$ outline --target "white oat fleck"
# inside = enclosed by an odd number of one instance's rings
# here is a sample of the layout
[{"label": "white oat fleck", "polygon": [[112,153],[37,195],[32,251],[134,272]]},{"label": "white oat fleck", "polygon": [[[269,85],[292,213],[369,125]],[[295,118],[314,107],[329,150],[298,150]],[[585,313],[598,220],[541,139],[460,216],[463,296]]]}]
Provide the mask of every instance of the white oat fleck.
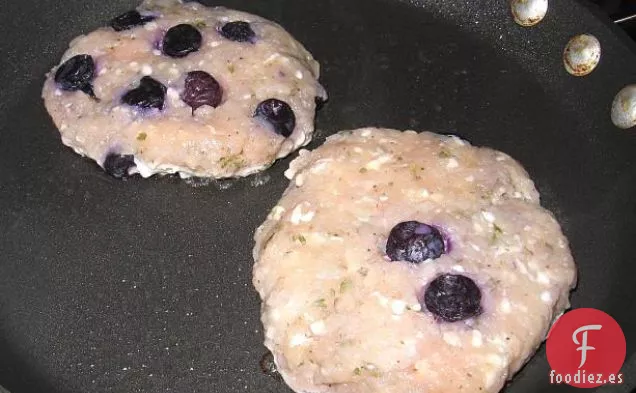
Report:
[{"label": "white oat fleck", "polygon": [[293,347],[299,346],[305,344],[308,340],[307,336],[304,334],[295,334],[290,340],[289,344],[292,348]]},{"label": "white oat fleck", "polygon": [[296,206],[292,212],[291,219],[290,217],[290,222],[295,225],[297,225],[301,223],[302,222],[308,222],[312,220],[315,214],[315,212],[314,211],[310,211],[306,213],[303,213],[302,208],[302,203]]},{"label": "white oat fleck", "polygon": [[463,268],[461,265],[456,265],[452,267],[452,270],[458,272],[465,272],[464,266]]},{"label": "white oat fleck", "polygon": [[506,298],[504,298],[501,302],[500,304],[500,308],[502,312],[507,314],[511,312],[512,310],[511,304],[509,300]]},{"label": "white oat fleck", "polygon": [[378,170],[382,165],[391,161],[393,157],[389,154],[385,154],[369,162],[364,167],[370,170]]},{"label": "white oat fleck", "polygon": [[403,314],[406,309],[406,302],[405,302],[401,300],[393,300],[391,304],[391,309],[394,315],[399,315]]},{"label": "white oat fleck", "polygon": [[295,180],[295,184],[297,187],[301,187],[304,183],[305,179],[305,177],[302,173],[297,175],[296,174]]},{"label": "white oat fleck", "polygon": [[322,335],[326,333],[326,327],[325,322],[321,320],[311,323],[310,325],[310,329],[313,335]]},{"label": "white oat fleck", "polygon": [[455,333],[449,332],[445,332],[442,337],[444,341],[448,344],[452,346],[458,347],[462,345],[462,343],[460,337]]},{"label": "white oat fleck", "polygon": [[449,158],[447,163],[446,168],[450,169],[455,168],[457,168],[459,165],[458,161],[454,158]]},{"label": "white oat fleck", "polygon": [[492,223],[495,221],[495,217],[492,212],[486,211],[482,211],[481,213],[483,218],[487,221],[487,222]]},{"label": "white oat fleck", "polygon": [[472,338],[471,343],[473,347],[481,347],[483,343],[483,340],[482,335],[480,331],[475,329],[475,330],[472,331]]},{"label": "white oat fleck", "polygon": [[147,64],[144,64],[141,69],[141,73],[146,76],[148,76],[152,74],[153,72],[153,70],[151,66]]},{"label": "white oat fleck", "polygon": [[221,45],[221,42],[217,41],[211,41],[208,45],[213,48],[217,47]]},{"label": "white oat fleck", "polygon": [[153,49],[152,51],[153,55],[157,56],[161,56],[162,55],[161,51],[157,49]]},{"label": "white oat fleck", "polygon": [[144,29],[149,30],[147,31],[152,31],[157,29],[158,28],[158,24],[155,22],[149,22],[144,25]]},{"label": "white oat fleck", "polygon": [[303,74],[302,71],[298,70],[296,70],[295,75],[296,78],[300,80],[304,79],[303,78]]},{"label": "white oat fleck", "polygon": [[468,175],[470,176],[465,177],[465,180],[468,182],[473,182],[475,180],[473,175]]},{"label": "white oat fleck", "polygon": [[542,272],[539,272],[537,275],[537,281],[540,283],[544,284],[548,284],[550,283],[550,279],[548,275]]},{"label": "white oat fleck", "polygon": [[419,303],[415,303],[417,304],[414,304],[410,306],[409,305],[410,310],[418,312],[419,310],[420,312],[422,308],[420,304]]},{"label": "white oat fleck", "polygon": [[552,300],[552,296],[550,292],[549,291],[545,291],[541,293],[540,297],[542,301],[546,303],[550,303]]},{"label": "white oat fleck", "polygon": [[369,137],[371,135],[372,131],[368,129],[363,130],[360,134],[363,137]]}]

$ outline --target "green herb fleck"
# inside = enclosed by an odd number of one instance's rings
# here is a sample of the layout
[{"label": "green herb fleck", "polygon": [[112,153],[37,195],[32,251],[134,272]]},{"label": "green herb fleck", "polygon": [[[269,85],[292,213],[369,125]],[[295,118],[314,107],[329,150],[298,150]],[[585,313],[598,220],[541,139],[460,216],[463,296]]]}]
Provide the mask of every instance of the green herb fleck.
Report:
[{"label": "green herb fleck", "polygon": [[340,289],[339,287],[340,293],[344,293],[350,289],[352,288],[353,284],[351,280],[349,279],[344,279],[340,284]]},{"label": "green herb fleck", "polygon": [[194,26],[200,29],[203,28],[205,28],[207,25],[205,21],[201,19],[196,19],[194,22]]},{"label": "green herb fleck", "polygon": [[144,132],[142,132],[138,134],[136,138],[138,141],[142,141],[146,140],[147,136],[148,135]]},{"label": "green herb fleck", "polygon": [[301,234],[295,234],[297,235],[293,235],[292,238],[293,241],[297,241],[303,245],[307,244],[306,243],[306,238]]},{"label": "green herb fleck", "polygon": [[313,302],[315,307],[326,308],[327,306],[326,300],[325,298],[321,298]]},{"label": "green herb fleck", "polygon": [[242,158],[243,151],[239,152],[241,153],[222,157],[218,160],[220,164],[223,169],[229,168],[233,168],[237,170],[243,167],[246,163],[243,157]]},{"label": "green herb fleck", "polygon": [[504,232],[503,232],[502,228],[497,225],[498,224],[493,223],[493,232],[491,240],[492,243],[496,242]]},{"label": "green herb fleck", "polygon": [[358,269],[358,272],[361,276],[366,277],[368,273],[368,269],[364,267],[362,267]]},{"label": "green herb fleck", "polygon": [[362,369],[360,367],[356,367],[353,372],[354,375],[359,376],[362,374]]},{"label": "green herb fleck", "polygon": [[235,65],[231,63],[230,62],[227,66],[227,68],[230,73],[234,73],[235,71]]},{"label": "green herb fleck", "polygon": [[368,171],[367,168],[363,167],[359,169],[359,173],[363,174],[367,172]]},{"label": "green herb fleck", "polygon": [[443,147],[438,154],[438,157],[443,158],[448,158],[452,157],[452,154],[448,148]]}]

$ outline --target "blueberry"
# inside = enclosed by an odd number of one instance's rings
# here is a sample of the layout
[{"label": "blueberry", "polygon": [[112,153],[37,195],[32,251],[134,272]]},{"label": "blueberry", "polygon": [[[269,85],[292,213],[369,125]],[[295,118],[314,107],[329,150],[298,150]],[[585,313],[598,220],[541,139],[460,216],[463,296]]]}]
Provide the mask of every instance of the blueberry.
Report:
[{"label": "blueberry", "polygon": [[105,171],[112,176],[119,179],[125,178],[129,176],[129,169],[136,167],[133,155],[122,155],[114,153],[109,153],[104,161],[103,166]]},{"label": "blueberry", "polygon": [[295,115],[291,107],[286,102],[272,98],[264,101],[258,105],[254,114],[254,117],[260,118],[270,123],[276,133],[288,138],[292,133],[295,127],[296,120]]},{"label": "blueberry", "polygon": [[326,99],[320,96],[315,96],[316,111],[321,110],[324,105],[326,101]]},{"label": "blueberry", "polygon": [[253,40],[255,36],[255,33],[252,29],[249,23],[244,21],[235,21],[233,22],[229,22],[222,26],[220,30],[220,34],[224,37],[230,40],[240,42],[249,42]]},{"label": "blueberry", "polygon": [[277,366],[275,363],[273,354],[269,351],[263,355],[259,363],[262,372],[278,381],[282,381],[282,377],[278,370]]},{"label": "blueberry", "polygon": [[146,76],[141,79],[138,87],[128,91],[122,98],[123,103],[141,108],[155,108],[161,110],[163,109],[166,91],[166,87],[161,83],[150,77]]},{"label": "blueberry", "polygon": [[477,316],[482,313],[481,303],[481,291],[472,279],[462,275],[448,274],[441,274],[428,284],[424,294],[424,301],[426,309],[436,316],[439,319],[446,322],[456,322]]},{"label": "blueberry", "polygon": [[223,93],[222,88],[215,78],[206,72],[202,71],[192,71],[187,74],[185,80],[185,86],[184,91],[181,96],[182,100],[191,107],[193,111],[201,106],[208,105],[215,108],[221,104]]},{"label": "blueberry", "polygon": [[58,67],[54,79],[57,84],[62,90],[71,91],[75,91],[79,90],[96,99],[93,89],[92,84],[95,72],[95,67],[93,58],[89,55],[81,54],[72,57]]},{"label": "blueberry", "polygon": [[131,10],[120,15],[114,18],[110,22],[110,26],[116,31],[121,31],[133,28],[133,27],[140,26],[155,19],[155,17],[150,15],[146,16],[142,15],[136,10]]},{"label": "blueberry", "polygon": [[432,226],[416,221],[402,222],[393,227],[388,237],[386,247],[386,255],[393,261],[406,261],[417,264],[429,259],[436,259],[446,252],[445,247],[444,238],[438,229]]},{"label": "blueberry", "polygon": [[201,46],[202,40],[202,35],[194,26],[187,24],[179,24],[169,29],[166,33],[163,39],[162,49],[164,54],[171,57],[177,58],[186,57],[189,53],[198,51]]}]

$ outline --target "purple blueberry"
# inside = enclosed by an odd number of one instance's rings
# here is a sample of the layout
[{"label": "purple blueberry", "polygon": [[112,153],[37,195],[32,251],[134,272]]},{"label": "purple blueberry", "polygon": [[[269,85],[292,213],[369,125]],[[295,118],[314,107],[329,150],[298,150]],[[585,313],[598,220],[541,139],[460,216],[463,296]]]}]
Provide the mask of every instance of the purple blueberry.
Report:
[{"label": "purple blueberry", "polygon": [[408,221],[397,224],[390,232],[387,240],[386,249],[387,256],[393,261],[406,261],[418,264],[430,259],[436,259],[446,252],[446,249],[443,236],[437,228],[417,221]]},{"label": "purple blueberry", "polygon": [[189,105],[192,109],[194,111],[201,106],[208,105],[215,108],[221,104],[223,93],[223,89],[214,77],[203,71],[192,71],[187,74],[185,80],[185,86],[181,98],[185,103]]},{"label": "purple blueberry", "polygon": [[140,81],[139,86],[125,93],[122,98],[122,102],[131,106],[135,106],[139,108],[155,108],[161,110],[163,109],[167,88],[161,83],[151,77],[145,76]]},{"label": "purple blueberry", "polygon": [[95,66],[93,58],[89,55],[85,54],[81,54],[72,57],[59,66],[55,74],[54,79],[59,88],[66,91],[81,91],[94,98],[96,98],[93,91],[92,82],[94,78],[95,70]]},{"label": "purple blueberry", "polygon": [[321,110],[324,105],[326,101],[326,99],[320,96],[315,96],[316,111]]},{"label": "purple blueberry", "polygon": [[200,49],[202,41],[202,35],[194,26],[187,24],[179,24],[169,29],[164,36],[162,46],[162,50],[165,55],[175,58],[181,58],[187,56],[189,53],[198,51]]},{"label": "purple blueberry", "polygon": [[269,351],[263,355],[259,363],[262,372],[278,381],[282,381],[282,377],[278,370],[277,366],[275,363],[273,354]]},{"label": "purple blueberry", "polygon": [[127,178],[130,174],[130,170],[136,167],[133,155],[124,155],[113,153],[109,153],[104,161],[103,166],[105,171],[112,176],[119,179]]},{"label": "purple blueberry", "polygon": [[456,322],[480,315],[482,311],[481,302],[481,291],[472,279],[462,275],[448,274],[441,274],[428,284],[424,293],[424,304],[427,310],[433,314],[438,319],[447,322]]},{"label": "purple blueberry", "polygon": [[235,21],[233,22],[229,22],[222,26],[219,31],[222,36],[232,41],[241,42],[250,42],[255,38],[255,33],[252,29],[249,23],[244,21]]},{"label": "purple blueberry", "polygon": [[141,15],[137,10],[132,10],[119,15],[110,21],[110,26],[116,31],[121,31],[133,28],[134,27],[143,25],[155,19],[155,16],[145,15]]},{"label": "purple blueberry", "polygon": [[289,137],[292,133],[295,127],[296,123],[295,115],[291,107],[285,102],[277,99],[271,98],[260,103],[255,110],[254,117],[262,119],[269,123],[273,128],[274,132],[285,137]]}]

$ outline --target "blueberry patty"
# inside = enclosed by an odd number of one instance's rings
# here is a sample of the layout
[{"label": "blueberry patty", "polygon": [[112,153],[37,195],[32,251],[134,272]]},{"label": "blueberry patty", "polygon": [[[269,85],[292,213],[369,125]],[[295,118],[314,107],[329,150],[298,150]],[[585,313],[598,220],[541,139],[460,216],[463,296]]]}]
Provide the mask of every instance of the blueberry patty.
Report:
[{"label": "blueberry patty", "polygon": [[61,141],[79,154],[89,157],[114,176],[121,177],[133,170],[121,170],[134,161],[136,174],[146,178],[158,174],[179,174],[181,178],[224,178],[241,177],[263,171],[275,161],[308,144],[314,131],[315,97],[327,98],[326,93],[318,81],[319,65],[305,48],[278,24],[258,16],[221,7],[209,7],[193,1],[145,1],[136,9],[125,12],[108,21],[108,27],[85,33],[73,40],[63,58],[47,75],[42,94],[46,106],[61,134]]}]

